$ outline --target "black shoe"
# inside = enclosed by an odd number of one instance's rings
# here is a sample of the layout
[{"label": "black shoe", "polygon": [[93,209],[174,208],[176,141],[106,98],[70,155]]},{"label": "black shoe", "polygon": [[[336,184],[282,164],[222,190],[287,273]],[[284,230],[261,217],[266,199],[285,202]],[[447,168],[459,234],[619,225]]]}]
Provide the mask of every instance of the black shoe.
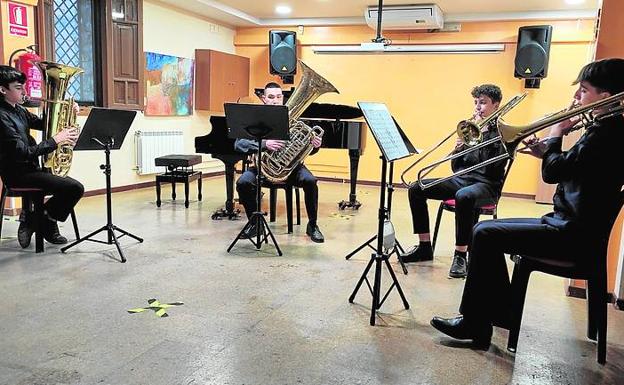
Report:
[{"label": "black shoe", "polygon": [[306,234],[311,237],[310,238],[313,242],[318,243],[324,243],[324,237],[319,228],[318,225],[311,225],[309,222],[306,229]]},{"label": "black shoe", "polygon": [[467,259],[466,254],[456,252],[454,255],[451,267],[449,271],[449,277],[454,278],[465,278],[467,275]]},{"label": "black shoe", "polygon": [[401,260],[405,263],[418,262],[425,261],[429,261],[433,260],[433,253],[431,243],[424,243],[413,247],[409,250],[401,255]]},{"label": "black shoe", "polygon": [[460,340],[472,340],[475,348],[487,350],[490,346],[492,334],[492,325],[484,322],[480,323],[476,323],[468,321],[461,315],[456,317],[447,319],[439,317],[435,317],[429,322],[433,327],[443,333],[453,338]]},{"label": "black shoe", "polygon": [[18,234],[17,236],[19,245],[23,248],[27,248],[30,244],[32,236],[34,232],[34,228],[33,230],[30,225],[25,221],[21,221],[18,230]]},{"label": "black shoe", "polygon": [[43,235],[45,240],[53,244],[64,244],[68,243],[68,239],[60,234],[57,222],[46,218],[46,222],[44,226],[44,230]]},{"label": "black shoe", "polygon": [[255,224],[251,224],[253,225],[248,226],[246,230],[242,233],[241,238],[246,239],[252,239],[256,237],[257,235],[257,228]]}]

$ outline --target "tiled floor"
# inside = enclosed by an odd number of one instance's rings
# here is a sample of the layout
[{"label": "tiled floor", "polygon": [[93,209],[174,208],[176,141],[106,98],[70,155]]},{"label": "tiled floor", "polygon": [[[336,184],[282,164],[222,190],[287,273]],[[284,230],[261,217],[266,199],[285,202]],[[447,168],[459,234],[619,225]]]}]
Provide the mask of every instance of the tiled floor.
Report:
[{"label": "tiled floor", "polygon": [[[360,187],[357,194],[364,206],[357,212],[338,212],[336,202],[348,197],[348,184],[320,183],[319,222],[327,240],[323,245],[312,244],[305,235],[305,222],[288,236],[283,212],[272,228],[285,255],[279,258],[269,245],[258,251],[243,241],[229,254],[225,250],[245,222],[241,221],[212,221],[210,215],[224,200],[223,180],[219,178],[206,180],[203,203],[194,201],[186,210],[182,200],[165,202],[157,209],[153,188],[114,194],[114,223],[146,239],[142,245],[128,238],[121,239],[128,262],[120,265],[114,246],[90,243],[61,254],[57,246],[46,244],[46,254],[35,254],[33,247],[21,251],[15,238],[17,223],[9,220],[4,224],[0,260],[0,384],[186,384],[617,384],[624,378],[624,313],[609,309],[608,364],[603,367],[595,362],[595,344],[585,339],[585,301],[566,297],[562,279],[536,274],[531,281],[517,355],[505,351],[507,332],[497,329],[489,352],[474,351],[443,337],[428,325],[432,315],[453,315],[457,309],[464,281],[447,279],[453,240],[453,216],[445,215],[435,261],[409,265],[409,275],[402,274],[398,265],[392,262],[411,308],[405,311],[396,292],[390,294],[374,327],[369,326],[370,296],[364,286],[351,305],[347,301],[371,254],[365,250],[347,262],[343,257],[376,233],[378,188]],[[81,231],[86,234],[105,223],[105,202],[102,196],[83,199],[77,210]],[[396,191],[392,218],[400,241],[405,247],[414,242],[405,190]],[[550,208],[525,200],[505,198],[501,202],[500,217],[539,216]],[[179,301],[185,304],[167,309],[170,317],[158,318],[153,311],[129,315],[128,309],[145,306],[152,297],[164,303]],[[72,234],[69,222],[62,229],[66,235]]]}]

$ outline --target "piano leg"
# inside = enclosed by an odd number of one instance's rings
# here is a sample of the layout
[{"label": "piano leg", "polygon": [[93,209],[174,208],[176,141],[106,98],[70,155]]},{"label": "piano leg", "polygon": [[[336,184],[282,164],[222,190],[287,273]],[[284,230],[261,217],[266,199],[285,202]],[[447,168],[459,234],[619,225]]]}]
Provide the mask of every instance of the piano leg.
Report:
[{"label": "piano leg", "polygon": [[226,194],[225,209],[219,209],[214,212],[211,217],[214,220],[219,220],[224,217],[226,217],[231,220],[239,219],[240,210],[234,208],[234,173],[235,171],[234,166],[236,162],[224,162],[225,166]]},{"label": "piano leg", "polygon": [[359,163],[360,153],[358,149],[349,149],[350,167],[350,188],[349,201],[342,200],[338,205],[340,210],[344,210],[346,208],[351,208],[355,210],[359,209],[361,203],[357,199],[356,192],[357,180],[357,176]]}]

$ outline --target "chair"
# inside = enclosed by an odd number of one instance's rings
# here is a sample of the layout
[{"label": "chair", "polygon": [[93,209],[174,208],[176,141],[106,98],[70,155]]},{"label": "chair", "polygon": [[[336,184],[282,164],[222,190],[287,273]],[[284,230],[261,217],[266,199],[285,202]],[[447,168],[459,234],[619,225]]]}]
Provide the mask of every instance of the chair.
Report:
[{"label": "chair", "polygon": [[[3,182],[0,198],[0,235],[1,237],[5,202],[7,197],[20,197],[23,201],[26,199],[30,199],[34,205],[35,221],[35,252],[39,253],[44,251],[42,226],[43,222],[43,207],[45,196],[46,195],[43,189],[35,188],[29,188],[25,187],[21,188],[10,188]],[[71,217],[75,234],[78,240],[80,237],[74,210],[72,208]]]},{"label": "chair", "polygon": [[[532,272],[537,271],[566,278],[587,280],[587,306],[588,316],[587,335],[590,340],[597,341],[597,362],[604,365],[606,361],[607,319],[607,304],[608,300],[607,285],[607,258],[608,236],[596,251],[600,257],[592,260],[589,264],[535,257],[526,255],[519,256],[515,255],[511,259],[515,262],[511,283],[511,322],[509,326],[509,333],[507,349],[512,352],[516,352],[529,277]],[[624,191],[620,195],[620,210],[624,202]]]},{"label": "chair", "polygon": [[300,204],[300,193],[299,188],[287,183],[266,183],[262,186],[270,189],[269,196],[269,222],[275,222],[276,218],[277,190],[282,188],[285,192],[288,233],[293,233],[293,209],[292,205],[293,201],[293,191],[294,189],[295,196],[296,212],[297,218],[296,224],[301,225]]},{"label": "chair", "polygon": [[[501,191],[499,191],[498,197],[495,203],[492,203],[481,206],[477,209],[476,216],[476,222],[478,222],[481,215],[489,215],[493,217],[493,219],[497,219],[497,211],[498,201],[502,193],[502,189],[512,166],[513,160],[510,160],[506,168],[501,186]],[[443,211],[455,212],[456,204],[455,199],[450,199],[441,202],[437,212],[432,243],[432,249],[434,253],[435,250],[440,224]]]}]

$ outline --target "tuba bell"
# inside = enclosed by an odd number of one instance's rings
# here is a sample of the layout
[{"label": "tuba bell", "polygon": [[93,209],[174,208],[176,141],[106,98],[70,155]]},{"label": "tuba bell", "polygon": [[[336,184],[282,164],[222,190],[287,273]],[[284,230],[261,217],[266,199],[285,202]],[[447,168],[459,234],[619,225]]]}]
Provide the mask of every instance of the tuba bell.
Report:
[{"label": "tuba bell", "polygon": [[286,104],[289,111],[289,139],[281,149],[273,151],[268,149],[262,154],[261,163],[261,171],[265,178],[272,183],[283,183],[291,173],[305,158],[313,149],[311,142],[312,136],[323,136],[323,130],[317,126],[312,128],[298,119],[305,110],[316,98],[325,93],[330,92],[339,93],[337,89],[328,81],[314,71],[301,61],[298,61],[304,73],[299,85]]},{"label": "tuba bell", "polygon": [[[51,138],[61,131],[70,127],[77,127],[76,120],[76,114],[73,106],[74,102],[73,98],[65,99],[69,83],[74,76],[83,72],[81,68],[69,66],[63,64],[46,61],[39,61],[35,63],[42,73],[45,84],[45,96],[43,100],[43,111],[42,118],[44,122],[44,131],[43,138],[47,139]],[[58,143],[57,149],[53,152],[44,156],[44,167],[50,169],[51,173],[58,176],[65,177],[69,172],[73,158],[73,147],[68,143]]]}]

